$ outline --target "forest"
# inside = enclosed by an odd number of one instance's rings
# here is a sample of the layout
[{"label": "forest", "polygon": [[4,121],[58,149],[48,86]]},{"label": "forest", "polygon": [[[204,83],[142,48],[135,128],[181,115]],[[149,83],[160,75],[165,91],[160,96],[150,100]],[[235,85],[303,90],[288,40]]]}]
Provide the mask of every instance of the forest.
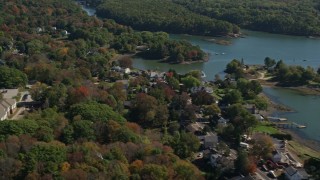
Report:
[{"label": "forest", "polygon": [[[17,121],[0,121],[0,179],[103,179],[107,177],[114,179],[202,179],[203,177],[197,167],[187,160],[199,146],[199,142],[193,134],[187,133],[173,127],[164,139],[162,130],[156,129],[166,123],[168,118],[167,108],[164,104],[174,96],[174,91],[168,86],[155,88],[154,93],[168,93],[168,99],[160,102],[152,96],[141,94],[140,98],[130,97],[123,91],[123,84],[114,81],[124,78],[117,72],[111,71],[111,67],[118,65],[114,60],[120,53],[134,53],[137,46],[150,46],[150,50],[157,53],[156,47],[166,48],[170,46],[169,51],[159,53],[166,57],[179,56],[184,60],[195,60],[203,52],[197,47],[185,42],[170,41],[167,33],[135,32],[130,28],[119,24],[112,20],[101,20],[94,17],[90,17],[72,0],[33,0],[25,1],[15,0],[11,1],[1,0],[0,5],[0,89],[17,88],[21,91],[28,91],[39,108],[24,114],[24,118]],[[131,109],[124,109],[123,102],[128,99],[151,100],[149,110],[144,112],[145,106],[136,106]],[[145,77],[141,76],[131,82],[134,87],[143,85]],[[131,112],[138,112],[141,117],[146,117],[145,123],[133,117]],[[32,87],[24,87],[32,81]],[[144,129],[148,123],[152,124],[148,129]],[[125,66],[125,61],[121,61],[121,66]],[[97,78],[102,81],[97,83]]]},{"label": "forest", "polygon": [[239,33],[239,29],[237,26],[227,22],[204,16],[194,13],[183,7],[166,0],[140,0],[136,1],[126,0],[106,0],[97,7],[97,15],[101,17],[113,19],[119,23],[128,25],[137,30],[162,31],[170,33],[214,36],[231,34],[235,33]]},{"label": "forest", "polygon": [[219,0],[171,0],[175,3],[183,6],[193,12],[213,18],[230,22],[235,24],[243,28],[260,31],[280,34],[284,34],[308,36],[320,36],[320,20],[319,16],[320,10],[320,3],[316,0],[289,0],[285,1],[269,0],[243,0],[239,1]]}]

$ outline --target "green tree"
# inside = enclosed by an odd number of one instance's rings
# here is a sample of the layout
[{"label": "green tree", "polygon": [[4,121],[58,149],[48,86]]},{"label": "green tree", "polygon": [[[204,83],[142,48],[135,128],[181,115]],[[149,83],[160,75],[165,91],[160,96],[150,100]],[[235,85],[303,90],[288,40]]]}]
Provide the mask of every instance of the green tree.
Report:
[{"label": "green tree", "polygon": [[81,138],[85,139],[89,141],[91,140],[95,140],[95,133],[92,127],[93,123],[91,121],[83,120],[78,120],[73,123],[74,136],[76,140],[77,139]]},{"label": "green tree", "polygon": [[143,125],[152,125],[154,120],[155,120],[156,115],[158,106],[157,100],[153,97],[143,93],[138,93],[135,98],[132,102],[132,107],[130,110],[130,114],[132,119],[136,121],[141,123]]},{"label": "green tree", "polygon": [[125,120],[121,115],[113,111],[112,108],[107,105],[98,103],[94,101],[88,101],[90,102],[85,102],[76,104],[70,107],[69,113],[69,117],[72,118],[76,116],[80,115],[82,119],[92,121],[97,121],[101,120],[103,121],[114,120],[120,122],[124,122]]},{"label": "green tree", "polygon": [[181,132],[179,136],[175,136],[174,139],[174,143],[173,141],[171,145],[174,149],[175,153],[176,154],[181,158],[186,158],[191,156],[194,152],[198,151],[200,146],[200,142],[198,138],[194,135],[190,133]]},{"label": "green tree", "polygon": [[264,63],[267,68],[269,68],[275,65],[276,63],[276,61],[275,60],[270,58],[271,57],[267,57],[264,59]]},{"label": "green tree", "polygon": [[0,88],[10,88],[8,89],[16,88],[21,86],[25,86],[27,82],[27,75],[22,72],[16,69],[10,68],[5,66],[1,66],[0,69],[0,75],[1,73],[0,80]]},{"label": "green tree", "polygon": [[181,79],[181,82],[187,87],[185,88],[190,88],[200,86],[201,83],[200,80],[194,77],[189,75],[189,76],[186,77]]},{"label": "green tree", "polygon": [[164,180],[168,179],[168,171],[166,167],[164,166],[153,164],[146,164],[142,169],[140,175],[143,178],[141,179],[158,180]]},{"label": "green tree", "polygon": [[66,148],[63,144],[57,143],[40,143],[31,148],[33,149],[28,152],[27,152],[23,159],[25,172],[27,173],[35,171],[42,175],[48,173],[56,174],[59,173],[59,166],[62,162],[66,161]]},{"label": "green tree", "polygon": [[241,92],[235,89],[236,90],[231,90],[226,93],[222,100],[223,102],[227,104],[231,104],[240,103],[242,101],[242,97]]}]

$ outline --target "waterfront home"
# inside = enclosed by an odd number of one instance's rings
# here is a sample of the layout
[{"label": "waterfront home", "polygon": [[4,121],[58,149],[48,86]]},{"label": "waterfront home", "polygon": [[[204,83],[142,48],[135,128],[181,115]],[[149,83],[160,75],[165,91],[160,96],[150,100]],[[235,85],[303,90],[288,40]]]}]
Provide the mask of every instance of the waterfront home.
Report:
[{"label": "waterfront home", "polygon": [[274,151],[273,153],[272,160],[273,162],[277,163],[281,162],[279,163],[285,163],[289,164],[290,163],[290,159],[289,158],[286,154],[286,153],[278,151]]},{"label": "waterfront home", "polygon": [[297,169],[291,166],[288,166],[285,170],[285,175],[287,179],[292,180],[304,180],[309,179],[309,176],[303,168]]}]

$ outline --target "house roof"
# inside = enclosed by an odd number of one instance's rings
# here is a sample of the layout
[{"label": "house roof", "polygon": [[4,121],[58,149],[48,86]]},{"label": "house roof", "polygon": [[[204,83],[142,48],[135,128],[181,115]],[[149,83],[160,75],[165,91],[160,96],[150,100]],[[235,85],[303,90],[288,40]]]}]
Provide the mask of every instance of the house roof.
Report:
[{"label": "house roof", "polygon": [[14,99],[4,99],[2,100],[11,106],[15,104],[16,102],[16,100]]},{"label": "house roof", "polygon": [[289,176],[293,176],[297,171],[297,169],[293,168],[295,167],[289,166],[285,169],[285,171]]},{"label": "house roof", "polygon": [[0,101],[0,109],[6,110],[11,106],[9,105],[8,104],[3,102],[4,101]]},{"label": "house roof", "polygon": [[218,136],[215,134],[208,134],[210,135],[206,135],[204,138],[204,141],[207,142],[214,142],[218,143]]},{"label": "house roof", "polygon": [[197,131],[202,131],[204,127],[204,124],[196,122],[195,123],[189,124],[186,128],[188,131],[193,133]]}]

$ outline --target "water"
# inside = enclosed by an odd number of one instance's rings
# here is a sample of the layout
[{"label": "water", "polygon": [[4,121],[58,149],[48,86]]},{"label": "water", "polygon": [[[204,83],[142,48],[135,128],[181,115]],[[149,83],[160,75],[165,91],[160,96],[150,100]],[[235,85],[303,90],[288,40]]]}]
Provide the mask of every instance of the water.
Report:
[{"label": "water", "polygon": [[[204,63],[199,63],[187,65],[172,65],[157,63],[157,61],[148,60],[144,60],[140,58],[134,59],[134,67],[145,69],[152,69],[156,68],[164,71],[173,68],[182,73],[195,69],[201,70],[205,72],[207,76],[207,80],[212,80],[215,74],[223,72],[227,63],[228,63],[233,59],[239,59],[243,58],[246,64],[264,64],[264,58],[268,56],[278,60],[281,59],[287,64],[292,65],[310,66],[316,69],[320,64],[320,39],[311,39],[304,37],[298,37],[249,31],[243,31],[249,35],[245,38],[231,39],[232,45],[227,46],[215,44],[215,43],[208,41],[209,37],[192,36],[182,35],[171,35],[171,39],[184,39],[195,45],[199,45],[203,50],[211,54],[208,62]],[[320,142],[320,109],[320,96],[305,96],[300,94],[293,90],[278,88],[264,88],[264,92],[269,95],[272,99],[289,107],[296,111],[293,113],[279,113],[278,116],[287,118],[292,121],[308,127],[304,129],[293,129],[299,136]],[[219,55],[215,55],[215,53],[219,53]],[[226,53],[223,55],[220,53]]]},{"label": "water", "polygon": [[[243,31],[243,33],[247,34],[246,38],[229,38],[232,44],[228,46],[215,44],[214,42],[208,41],[214,37],[207,37],[183,35],[169,35],[173,39],[183,39],[188,41],[195,45],[199,45],[204,51],[210,54],[209,61],[205,63],[188,64],[180,65],[172,65],[159,63],[153,60],[144,60],[140,58],[134,59],[134,67],[142,69],[152,69],[167,70],[174,67],[178,72],[183,73],[193,69],[201,70],[205,72],[207,76],[207,80],[212,80],[215,74],[223,72],[227,64],[233,59],[244,59],[245,64],[263,64],[265,57],[269,56],[277,60],[283,59],[285,63],[292,65],[312,66],[317,69],[320,64],[320,40],[303,37],[298,37],[265,33],[250,31]],[[217,53],[220,55],[215,55]]]},{"label": "water", "polygon": [[320,130],[319,132],[320,124],[320,113],[319,109],[320,105],[320,96],[307,95],[303,95],[298,92],[294,90],[281,88],[264,88],[264,92],[272,99],[277,102],[284,104],[296,112],[290,113],[277,113],[276,116],[288,118],[289,121],[292,121],[302,125],[306,125],[308,127],[303,129],[298,129],[294,128],[293,130],[299,135],[306,138],[315,140],[320,142]]},{"label": "water", "polygon": [[[316,68],[318,68],[320,64],[320,40],[301,37],[271,34],[267,33],[250,31],[243,31],[243,33],[247,35],[246,38],[227,39],[233,43],[229,46],[219,45],[209,41],[213,37],[207,37],[183,35],[170,35],[170,38],[175,39],[183,39],[188,41],[195,45],[199,45],[204,51],[210,54],[209,61],[205,63],[199,63],[179,65],[172,65],[152,60],[146,60],[139,58],[135,58],[133,62],[133,66],[140,69],[157,69],[165,72],[171,68],[181,73],[185,73],[191,70],[201,70],[205,72],[207,76],[207,80],[212,80],[215,74],[222,73],[227,63],[228,63],[233,59],[239,59],[243,58],[246,64],[264,64],[264,58],[268,56],[276,59],[277,60],[282,59],[286,64],[295,65],[310,66]],[[303,129],[294,129],[299,136],[318,141],[320,142],[320,114],[319,108],[320,106],[320,96],[304,96],[292,90],[280,88],[264,88],[264,92],[275,101],[283,104],[291,108],[296,112],[292,113],[287,113],[277,114],[280,116],[303,125],[307,125],[307,128]],[[83,7],[84,10],[90,15],[94,15],[95,11],[94,9]],[[220,55],[215,55],[217,53]]]}]

